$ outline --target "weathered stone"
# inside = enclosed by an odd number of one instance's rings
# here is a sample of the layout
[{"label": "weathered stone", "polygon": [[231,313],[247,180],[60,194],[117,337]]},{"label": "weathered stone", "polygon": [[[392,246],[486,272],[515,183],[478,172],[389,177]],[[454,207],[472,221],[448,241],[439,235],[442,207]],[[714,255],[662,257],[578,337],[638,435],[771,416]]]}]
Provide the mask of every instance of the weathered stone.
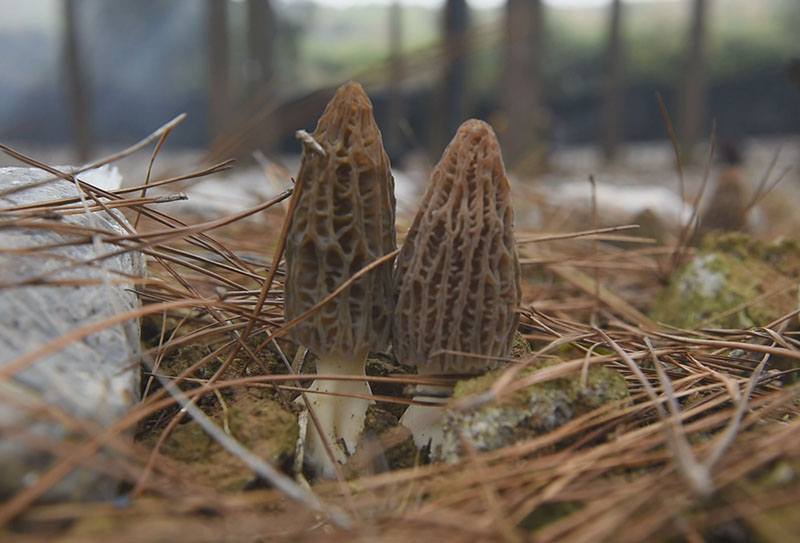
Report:
[{"label": "weathered stone", "polygon": [[[145,262],[142,254],[132,250],[104,258],[96,258],[119,250],[119,246],[102,241],[104,234],[87,237],[89,230],[117,235],[126,233],[119,223],[128,224],[118,211],[62,215],[44,214],[23,224],[9,207],[74,197],[80,193],[73,183],[63,180],[48,181],[54,177],[43,170],[24,168],[0,168],[0,343],[0,372],[7,372],[0,379],[0,497],[7,496],[22,486],[31,484],[58,459],[58,452],[119,419],[139,398],[139,324],[137,318],[106,327],[68,343],[18,368],[8,369],[21,357],[76,329],[140,306],[131,276],[144,276]],[[47,499],[95,499],[114,495],[115,478],[83,466],[73,471],[45,495]],[[119,179],[115,169],[106,168],[89,173],[87,179]],[[109,455],[98,455],[89,463],[113,470]],[[77,233],[68,230],[77,227],[86,231]]]},{"label": "weathered stone", "polygon": [[[431,452],[435,459],[451,462],[457,461],[462,455],[462,438],[466,439],[479,451],[495,450],[549,431],[581,415],[608,403],[626,398],[628,394],[626,382],[621,374],[607,367],[594,365],[589,368],[586,383],[582,382],[580,372],[529,386],[493,403],[465,411],[446,409],[442,422],[444,439],[440,449]],[[454,399],[480,394],[487,391],[504,370],[497,370],[479,377],[458,382],[453,395]],[[550,362],[527,368],[520,373],[519,378],[558,362]]]},{"label": "weathered stone", "polygon": [[698,326],[741,329],[764,325],[798,308],[798,275],[800,271],[800,248],[796,242],[784,239],[771,243],[763,243],[738,232],[706,236],[694,257],[673,273],[668,286],[657,298],[650,310],[650,317],[658,321],[689,330]]}]

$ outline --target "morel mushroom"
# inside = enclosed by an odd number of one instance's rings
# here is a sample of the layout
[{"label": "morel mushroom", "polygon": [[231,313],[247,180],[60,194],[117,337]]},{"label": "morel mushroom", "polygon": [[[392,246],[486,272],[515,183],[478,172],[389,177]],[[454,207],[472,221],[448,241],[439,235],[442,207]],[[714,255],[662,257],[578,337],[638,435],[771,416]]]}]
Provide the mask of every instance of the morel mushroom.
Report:
[{"label": "morel mushroom", "polygon": [[[285,319],[289,320],[312,308],[365,266],[396,249],[394,182],[378,128],[373,117],[372,105],[359,83],[351,82],[340,87],[326,108],[303,152],[298,178],[302,188],[286,240]],[[317,354],[317,374],[363,375],[367,353],[387,347],[390,335],[393,302],[392,261],[387,261],[356,280],[335,298],[290,330],[290,337]],[[308,397],[337,460],[342,463],[353,453],[362,430],[369,401],[336,394],[372,395],[367,381],[347,380],[317,380],[312,385]],[[310,423],[306,447],[308,461],[326,478],[336,473],[317,432]]]},{"label": "morel mushroom", "polygon": [[[510,202],[510,189],[496,136],[489,124],[478,120],[469,120],[462,124],[434,169],[420,208],[400,251],[395,276],[397,295],[393,324],[393,348],[399,361],[416,366],[421,374],[446,374],[478,372],[496,365],[498,359],[508,355],[518,323],[517,309],[521,294],[519,261],[513,233],[513,209]],[[401,423],[412,431],[417,446],[430,445],[432,452],[441,441],[441,430],[437,424],[441,408],[411,405],[403,415]],[[415,399],[442,403],[430,393],[442,393],[436,387],[418,388],[419,395]]]}]

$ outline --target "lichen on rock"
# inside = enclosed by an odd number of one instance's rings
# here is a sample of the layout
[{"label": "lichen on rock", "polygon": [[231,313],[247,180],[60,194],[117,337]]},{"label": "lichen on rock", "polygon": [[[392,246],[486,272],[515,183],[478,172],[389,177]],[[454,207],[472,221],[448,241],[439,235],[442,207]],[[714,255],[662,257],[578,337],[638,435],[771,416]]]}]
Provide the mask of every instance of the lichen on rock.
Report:
[{"label": "lichen on rock", "polygon": [[[688,329],[703,326],[740,329],[765,325],[798,307],[798,285],[792,282],[800,271],[800,248],[792,240],[779,240],[769,244],[757,241],[742,233],[725,233],[706,236],[694,257],[674,272],[667,287],[657,298],[650,310],[650,317],[657,321]],[[763,299],[757,299],[784,285],[784,288]]]},{"label": "lichen on rock", "polygon": [[[610,402],[625,399],[628,395],[627,385],[623,376],[611,368],[594,365],[589,368],[585,385],[582,381],[580,372],[548,381],[532,385],[490,404],[466,411],[447,409],[443,418],[444,441],[439,451],[433,451],[434,458],[451,462],[457,461],[462,453],[461,437],[468,439],[477,450],[484,451],[498,449],[551,430],[581,415]],[[453,399],[480,394],[488,389],[504,371],[497,370],[456,384]],[[523,370],[518,377],[522,378],[544,368],[561,362],[551,360]]]}]

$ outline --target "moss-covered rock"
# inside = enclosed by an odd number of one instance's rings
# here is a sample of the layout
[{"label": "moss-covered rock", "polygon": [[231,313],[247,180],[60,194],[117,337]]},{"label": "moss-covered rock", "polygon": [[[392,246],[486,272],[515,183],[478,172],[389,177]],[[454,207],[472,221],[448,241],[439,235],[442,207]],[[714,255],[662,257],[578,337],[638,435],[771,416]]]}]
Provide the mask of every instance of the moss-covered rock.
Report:
[{"label": "moss-covered rock", "polygon": [[673,274],[666,289],[659,295],[650,310],[650,317],[654,320],[687,329],[703,326],[741,329],[764,325],[798,308],[798,291],[796,283],[767,298],[753,302],[759,297],[795,279],[800,272],[800,248],[795,241],[781,240],[768,244],[757,241],[742,233],[725,233],[706,236],[695,256]]},{"label": "moss-covered rock", "polygon": [[[280,465],[292,457],[298,437],[298,427],[295,415],[287,411],[276,402],[244,389],[238,389],[230,400],[225,400],[226,406],[211,417],[214,421],[255,454],[271,463]],[[195,475],[197,480],[205,482],[221,490],[234,491],[245,489],[257,481],[257,476],[239,460],[226,451],[206,434],[194,420],[175,428],[163,445],[162,452],[173,459],[182,463]],[[152,435],[153,443],[157,436]]]},{"label": "moss-covered rock", "polygon": [[[491,404],[467,411],[446,410],[443,420],[444,442],[437,454],[438,458],[447,461],[456,461],[461,455],[461,436],[467,437],[479,451],[494,450],[551,430],[606,403],[623,399],[629,396],[624,376],[609,368],[595,365],[589,368],[586,383],[582,383],[580,372],[529,386]],[[453,397],[457,399],[468,396],[479,395],[488,389],[503,372],[499,370],[472,379],[461,381],[456,385]],[[520,372],[519,379],[544,367],[560,363],[559,361],[548,361]]]}]

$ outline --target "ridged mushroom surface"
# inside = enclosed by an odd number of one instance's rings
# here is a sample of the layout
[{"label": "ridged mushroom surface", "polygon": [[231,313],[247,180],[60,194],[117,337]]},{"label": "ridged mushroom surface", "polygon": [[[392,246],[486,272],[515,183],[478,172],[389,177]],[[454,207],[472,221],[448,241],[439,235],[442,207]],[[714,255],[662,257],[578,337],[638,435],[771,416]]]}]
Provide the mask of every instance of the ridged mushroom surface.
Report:
[{"label": "ridged mushroom surface", "polygon": [[395,274],[397,297],[393,327],[393,346],[398,359],[404,363],[417,365],[421,373],[451,373],[477,371],[491,365],[487,359],[456,354],[432,354],[442,349],[500,358],[508,355],[518,320],[517,309],[521,294],[519,260],[513,233],[514,215],[510,200],[510,189],[497,139],[491,127],[481,120],[469,120],[462,124],[433,171],[419,211],[402,246]]},{"label": "ridged mushroom surface", "polygon": [[[327,296],[347,279],[372,261],[396,249],[394,184],[388,159],[382,144],[381,135],[373,117],[372,105],[359,83],[351,82],[341,87],[326,108],[312,136],[325,152],[325,156],[311,149],[304,149],[298,180],[302,179],[303,187],[286,241],[285,318],[291,319],[309,309]],[[291,337],[317,353],[342,354],[381,349],[388,344],[393,303],[391,262],[387,262],[358,279],[341,294],[310,317],[296,325],[290,332]]]},{"label": "ridged mushroom surface", "polygon": [[[297,182],[301,186],[285,246],[286,266],[284,315],[288,321],[311,309],[363,268],[396,249],[394,185],[389,163],[372,111],[372,105],[359,84],[352,82],[340,87],[323,113],[313,134],[305,140]],[[309,427],[306,443],[307,459],[319,475],[330,478],[335,475],[336,462],[342,463],[356,450],[372,391],[363,376],[368,351],[386,348],[390,337],[393,300],[392,261],[387,261],[356,280],[329,302],[290,329],[290,337],[317,354],[317,374],[353,377],[337,380],[318,377],[305,394],[319,426]],[[334,457],[330,458],[322,441],[323,435]]]}]

